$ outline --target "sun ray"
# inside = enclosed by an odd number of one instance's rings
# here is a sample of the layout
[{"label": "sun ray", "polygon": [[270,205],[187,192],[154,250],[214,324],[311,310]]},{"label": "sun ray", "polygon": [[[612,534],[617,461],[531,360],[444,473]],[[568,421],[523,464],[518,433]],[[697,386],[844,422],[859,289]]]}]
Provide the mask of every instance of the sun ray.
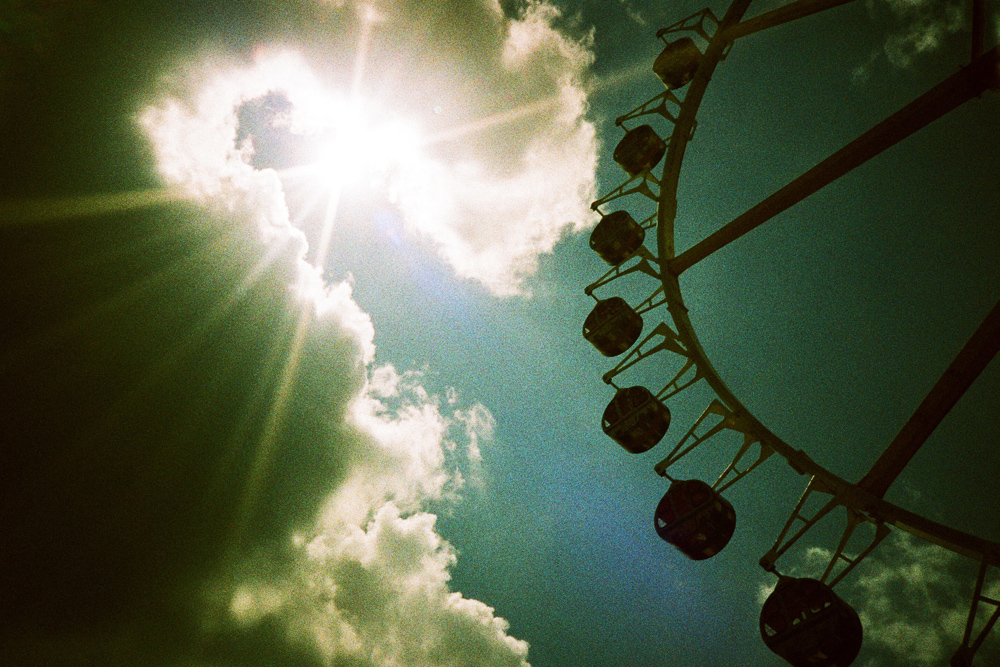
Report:
[{"label": "sun ray", "polygon": [[307,304],[301,304],[298,316],[276,388],[272,397],[262,433],[256,448],[248,475],[245,489],[236,512],[226,549],[227,559],[234,557],[242,547],[247,529],[255,511],[259,497],[272,465],[275,445],[282,432],[284,420],[289,407],[301,357],[301,353],[311,317],[311,307]]},{"label": "sun ray", "polygon": [[493,114],[458,127],[449,129],[431,136],[425,142],[425,146],[432,145],[443,142],[451,141],[501,125],[509,124],[526,117],[537,114],[557,106],[560,100],[559,94],[524,105]]},{"label": "sun ray", "polygon": [[[310,304],[302,304],[285,357],[260,438],[257,445],[247,483],[230,532],[227,554],[234,555],[242,546],[248,526],[255,512],[259,497],[272,465],[275,445],[280,436],[292,396],[302,352],[312,313]],[[356,109],[360,103],[360,96],[369,49],[372,27],[381,18],[371,5],[363,5],[361,9],[361,26],[351,84],[351,103]],[[322,267],[326,260],[343,189],[343,178],[338,178],[329,188],[320,236],[313,261],[314,266]],[[308,172],[314,164],[282,171],[281,176],[297,176]],[[315,205],[307,201],[307,210]]]},{"label": "sun ray", "polygon": [[224,317],[230,313],[240,301],[247,297],[252,289],[286,246],[288,242],[272,245],[268,250],[239,282],[234,289],[213,305],[203,318],[167,353],[156,362],[145,374],[137,389],[140,392],[161,378],[173,367],[177,365],[192,353],[198,350],[206,337],[219,327]]},{"label": "sun ray", "polygon": [[[429,137],[425,142],[425,146],[433,145],[438,143],[452,141],[502,125],[506,125],[557,107],[563,98],[560,94],[557,94],[517,107],[486,116],[466,124],[443,131]],[[651,71],[646,63],[640,63],[603,77],[593,79],[585,88],[587,96],[631,83]]]},{"label": "sun ray", "polygon": [[588,96],[635,82],[639,80],[643,77],[648,77],[652,75],[652,70],[648,63],[643,60],[630,66],[604,76],[598,77],[593,77],[585,88]]},{"label": "sun ray", "polygon": [[[244,408],[236,426],[232,431],[225,447],[223,456],[218,464],[214,482],[206,492],[201,521],[206,527],[209,521],[217,515],[216,501],[220,492],[225,492],[224,486],[228,475],[236,465],[239,452],[249,439],[254,422],[254,416],[269,403],[268,390],[285,357],[285,338],[281,336],[274,336],[252,389],[244,403]],[[229,537],[226,553],[237,547],[234,537]]]},{"label": "sun ray", "polygon": [[[225,565],[237,562],[261,492],[272,462],[274,445],[281,433],[281,426],[287,411],[309,320],[310,310],[308,304],[301,304],[291,335],[291,342],[286,336],[275,336],[251,394],[245,404],[242,416],[228,441],[224,458],[219,464],[215,480],[206,494],[201,523],[207,529],[218,507],[211,501],[218,498],[226,479],[226,473],[236,462],[240,449],[248,440],[253,429],[256,410],[269,405],[261,437],[257,441],[245,487],[242,492],[220,551],[220,564]],[[227,620],[232,595],[238,580],[224,567],[215,583],[220,588],[203,620],[203,639],[209,636]],[[275,387],[274,378],[281,373]],[[199,642],[199,649],[204,648],[203,642]]]},{"label": "sun ray", "polygon": [[[223,318],[247,295],[279,253],[282,246],[277,246],[262,257],[234,289],[211,308],[205,317],[171,349],[151,363],[136,382],[107,408],[97,421],[89,425],[76,441],[67,456],[72,458],[88,448],[92,442],[98,441],[108,433],[134,397],[143,394],[192,353],[198,350],[208,335],[217,330]],[[228,239],[215,239],[212,243],[166,268],[93,311],[74,319],[71,327],[62,327],[46,336],[43,342],[51,344],[57,341],[59,336],[70,335],[75,331],[82,331],[97,318],[117,308],[123,308],[144,298],[156,287],[164,282],[176,278],[177,274],[190,267],[204,264],[206,256],[224,251],[223,242]],[[37,341],[33,347],[41,346]]]},{"label": "sun ray", "polygon": [[[124,409],[127,400],[144,391],[192,353],[198,350],[208,336],[217,330],[223,319],[242,300],[246,298],[278,256],[287,246],[287,242],[271,246],[233,290],[212,307],[204,319],[171,350],[148,369],[141,380],[124,396],[113,404],[97,427],[81,440],[85,444],[99,437],[114,421],[115,413]],[[293,384],[301,346],[307,309],[303,308],[299,316],[295,335],[268,418],[268,424],[253,460],[252,486],[243,496],[232,531],[224,544],[224,560],[228,560],[240,545],[270,461],[269,453],[279,433],[277,429],[286,409],[290,388]],[[219,492],[233,466],[240,447],[245,441],[253,422],[252,414],[267,401],[266,393],[276,370],[281,364],[283,346],[279,335],[273,341],[261,374],[245,404],[245,408],[217,466],[214,479],[205,493],[203,506],[194,521],[207,530],[218,509]],[[223,600],[204,618],[206,631],[222,621],[228,609],[228,595],[223,595]],[[85,447],[78,446],[74,451],[79,451]]]},{"label": "sun ray", "polygon": [[21,200],[0,201],[0,225],[37,224],[86,217],[92,217],[141,209],[173,202],[188,200],[192,198],[181,187],[166,187],[120,192]]},{"label": "sun ray", "polygon": [[383,19],[373,6],[366,4],[359,7],[361,26],[352,76],[351,89],[352,102],[360,99],[361,90],[370,47],[372,26]]},{"label": "sun ray", "polygon": [[[296,192],[296,202],[294,215],[290,220],[290,224],[297,229],[303,229],[306,221],[313,213],[323,198],[323,191],[312,186],[312,183],[308,183],[309,187],[301,188],[305,190],[305,195]],[[277,172],[283,183],[286,193],[292,191],[287,185],[293,183],[299,184],[297,179],[315,179],[319,167],[318,163],[311,163],[281,170]],[[296,190],[301,190],[297,186]]]},{"label": "sun ray", "polygon": [[[361,23],[351,84],[350,104],[355,111],[360,108],[362,87],[370,46],[372,29],[375,23],[381,20],[381,17],[371,5],[364,4],[359,8]],[[327,257],[342,193],[344,180],[348,166],[343,164],[338,171],[344,171],[331,186],[325,212],[319,241],[314,259],[314,265],[322,269]],[[342,135],[338,135],[338,142],[343,139]]]},{"label": "sun ray", "polygon": [[63,321],[49,329],[26,338],[19,344],[10,346],[0,358],[0,372],[21,359],[26,358],[63,338],[86,330],[102,318],[118,310],[124,310],[155,292],[157,288],[174,280],[185,271],[204,264],[211,254],[215,253],[225,239],[215,235],[212,239],[204,239],[204,246],[171,261],[145,277],[123,288],[116,293],[90,307],[85,311]]},{"label": "sun ray", "polygon": [[330,188],[329,194],[320,236],[314,261],[314,265],[321,269],[324,268],[325,262],[328,254],[334,226],[342,192],[342,185],[339,183]]}]

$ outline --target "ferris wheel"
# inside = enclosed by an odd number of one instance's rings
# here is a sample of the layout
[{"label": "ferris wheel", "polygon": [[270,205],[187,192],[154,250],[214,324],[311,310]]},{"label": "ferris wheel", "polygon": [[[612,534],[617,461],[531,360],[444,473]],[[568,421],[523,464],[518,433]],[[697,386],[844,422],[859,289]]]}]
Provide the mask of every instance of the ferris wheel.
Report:
[{"label": "ferris wheel", "polygon": [[[774,590],[763,604],[758,627],[766,647],[795,666],[844,667],[856,660],[864,634],[857,612],[832,590],[896,528],[979,563],[979,569],[962,640],[951,659],[951,667],[968,667],[1000,616],[1000,601],[983,594],[987,574],[1000,568],[1000,544],[944,525],[884,500],[887,490],[928,437],[1000,349],[1000,302],[993,308],[867,474],[855,484],[843,479],[770,431],[727,386],[707,356],[692,325],[679,284],[679,276],[705,258],[974,97],[1000,87],[1000,47],[983,53],[984,1],[972,0],[972,50],[969,64],[679,255],[674,248],[678,182],[685,151],[695,131],[697,112],[714,71],[739,38],[847,3],[851,0],[798,0],[753,18],[743,19],[751,0],[734,0],[720,20],[707,8],[655,33],[666,45],[651,66],[663,86],[662,92],[615,120],[625,133],[612,154],[627,179],[591,205],[602,217],[590,236],[590,247],[612,268],[584,289],[597,302],[583,324],[583,335],[605,356],[620,358],[602,379],[616,390],[602,417],[602,430],[630,453],[646,453],[667,434],[672,416],[666,402],[703,379],[715,397],[654,471],[671,481],[653,516],[656,533],[690,559],[706,560],[724,548],[734,533],[737,514],[723,493],[776,454],[809,481],[771,548],[759,559],[761,568],[779,577]],[[842,507],[847,518],[822,575],[818,579],[787,576],[778,569],[783,555],[821,520]],[[714,482],[670,477],[672,466],[723,433],[738,443]],[[663,386],[623,386],[620,375],[654,356],[672,375]],[[654,291],[633,305],[608,291],[625,276],[645,276]],[[856,552],[847,548],[850,541],[862,534],[864,545]],[[987,609],[985,623],[974,633],[981,608]],[[663,161],[659,179],[651,171]]]}]

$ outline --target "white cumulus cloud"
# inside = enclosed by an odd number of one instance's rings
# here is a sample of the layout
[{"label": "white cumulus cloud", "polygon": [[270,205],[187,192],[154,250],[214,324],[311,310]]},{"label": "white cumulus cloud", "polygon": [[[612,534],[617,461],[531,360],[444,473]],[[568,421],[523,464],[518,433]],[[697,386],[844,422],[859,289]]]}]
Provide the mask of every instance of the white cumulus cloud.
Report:
[{"label": "white cumulus cloud", "polygon": [[[566,232],[582,230],[595,221],[588,205],[593,198],[598,146],[594,125],[586,119],[585,79],[593,58],[589,35],[571,37],[553,26],[560,14],[551,4],[537,0],[524,3],[519,17],[507,18],[497,2],[454,0],[433,3],[402,1],[380,3],[342,2],[321,6],[330,16],[323,29],[344,33],[335,35],[304,34],[301,42],[259,47],[253,64],[231,62],[208,53],[169,80],[169,93],[141,116],[155,146],[162,176],[204,196],[232,181],[258,180],[252,187],[260,205],[283,205],[281,178],[245,168],[254,149],[252,142],[237,142],[237,107],[271,91],[283,94],[292,107],[283,121],[288,131],[311,137],[336,128],[344,107],[361,105],[340,137],[362,137],[348,158],[378,159],[384,196],[397,208],[409,230],[430,240],[460,277],[478,280],[499,296],[525,293],[525,280],[536,271],[539,256],[549,252]],[[341,44],[347,52],[341,70],[354,58],[353,75],[331,74],[325,42]],[[369,36],[355,44],[346,37],[363,31]]]},{"label": "white cumulus cloud", "polygon": [[[306,236],[293,225],[283,179],[276,171],[251,166],[252,142],[237,143],[239,107],[272,91],[280,91],[291,105],[286,126],[302,133],[320,132],[325,110],[335,109],[345,96],[325,85],[320,68],[287,44],[280,50],[261,49],[255,63],[239,63],[205,53],[175,74],[139,116],[166,182],[183,188],[218,221],[230,221],[257,235],[263,253],[284,251],[290,296],[298,299],[307,314],[295,381],[307,388],[293,396],[287,419],[303,413],[324,426],[311,436],[331,439],[331,455],[343,467],[313,522],[290,536],[291,562],[271,567],[239,566],[225,610],[232,622],[251,630],[263,623],[281,622],[289,642],[319,654],[328,663],[379,667],[447,665],[525,666],[528,647],[488,605],[451,590],[448,578],[457,553],[435,529],[434,505],[455,500],[468,476],[479,481],[482,449],[492,437],[494,419],[485,405],[462,406],[453,390],[442,399],[426,389],[423,374],[375,366],[372,321],[354,300],[350,283],[326,284],[320,267],[310,264]],[[584,226],[596,157],[593,127],[582,118],[586,107],[580,80],[590,58],[586,47],[553,29],[554,8],[532,2],[518,20],[506,20],[495,3],[478,5],[479,32],[492,38],[474,44],[456,31],[440,55],[442,71],[481,96],[438,131],[451,135],[427,143],[416,170],[397,179],[390,191],[411,229],[432,239],[459,275],[479,279],[500,295],[517,293],[540,255],[550,250],[564,230]],[[376,8],[387,25],[407,14],[435,11],[430,3],[399,3]],[[542,100],[540,104],[507,122],[468,123]],[[435,75],[414,70],[412,88],[424,89],[419,77]],[[330,11],[353,12],[350,2],[341,2]],[[372,67],[378,64],[378,43],[372,41]],[[441,99],[441,116],[448,115],[449,99]],[[452,3],[456,12],[471,3]],[[415,168],[404,161],[396,170]]]},{"label": "white cumulus cloud", "polygon": [[428,667],[440,665],[525,667],[528,644],[507,634],[508,624],[484,603],[466,598],[448,588],[449,568],[456,560],[455,552],[435,531],[435,516],[424,512],[405,514],[392,502],[384,504],[364,525],[332,524],[304,548],[295,574],[284,581],[281,595],[287,601],[280,612],[293,639],[315,645],[331,664]]}]

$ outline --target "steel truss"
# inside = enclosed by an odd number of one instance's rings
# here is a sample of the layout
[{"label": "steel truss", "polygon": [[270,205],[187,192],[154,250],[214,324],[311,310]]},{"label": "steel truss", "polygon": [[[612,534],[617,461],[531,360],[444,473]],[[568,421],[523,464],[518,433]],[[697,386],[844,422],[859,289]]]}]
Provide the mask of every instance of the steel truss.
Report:
[{"label": "steel truss", "polygon": [[[657,115],[672,127],[660,179],[646,172],[630,178],[591,205],[596,212],[609,202],[635,193],[657,203],[657,213],[641,223],[645,229],[657,226],[656,254],[643,245],[631,259],[610,270],[584,290],[588,295],[626,275],[641,273],[660,281],[659,287],[635,309],[642,314],[665,304],[674,326],[661,322],[602,378],[617,389],[616,376],[661,351],[680,359],[681,368],[656,396],[666,401],[703,378],[717,395],[666,458],[655,466],[655,473],[669,478],[668,468],[721,433],[736,433],[742,441],[732,460],[712,487],[723,492],[776,453],[809,482],[771,549],[760,559],[761,568],[777,574],[776,561],[813,527],[839,507],[844,509],[845,521],[840,540],[832,550],[821,580],[833,587],[858,566],[895,527],[981,564],[962,643],[952,660],[953,667],[966,667],[1000,617],[1000,601],[982,594],[987,570],[1000,567],[1000,544],[951,528],[884,501],[886,490],[945,415],[1000,350],[1000,302],[994,308],[868,474],[855,485],[817,464],[810,456],[779,438],[754,417],[724,382],[705,353],[688,316],[678,276],[702,260],[967,101],[1000,86],[1000,47],[983,52],[983,1],[973,0],[972,61],[965,67],[681,254],[675,252],[674,227],[677,210],[676,194],[683,157],[696,127],[696,114],[715,69],[737,39],[844,4],[852,0],[800,0],[744,21],[750,0],[734,0],[720,21],[707,8],[657,32],[658,38],[685,33],[698,36],[705,43],[701,62],[682,99],[668,89],[615,120],[619,126],[646,115]],[[868,525],[873,535],[858,553],[849,552],[848,545],[858,528]],[[972,636],[977,615],[983,605],[993,609],[979,633]],[[817,510],[806,512],[809,499],[826,498]]]}]

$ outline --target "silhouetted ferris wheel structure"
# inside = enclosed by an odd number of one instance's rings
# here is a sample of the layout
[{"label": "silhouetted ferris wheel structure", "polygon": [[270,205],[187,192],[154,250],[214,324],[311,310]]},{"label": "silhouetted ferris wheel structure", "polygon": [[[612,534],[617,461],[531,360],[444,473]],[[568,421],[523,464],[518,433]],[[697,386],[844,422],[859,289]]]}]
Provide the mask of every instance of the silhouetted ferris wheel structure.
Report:
[{"label": "silhouetted ferris wheel structure", "polygon": [[[984,12],[982,0],[973,0],[973,36],[971,63],[684,252],[675,252],[674,233],[678,179],[685,150],[694,133],[696,114],[714,70],[738,38],[850,2],[846,0],[800,0],[744,21],[751,0],[735,0],[720,20],[708,8],[656,32],[666,45],[651,67],[666,89],[615,121],[627,131],[612,155],[629,178],[591,206],[603,216],[591,235],[590,245],[612,268],[584,290],[598,301],[583,326],[583,335],[606,357],[624,356],[602,379],[617,390],[603,415],[602,430],[630,452],[643,453],[658,443],[669,428],[670,412],[664,402],[703,378],[717,396],[654,471],[672,481],[655,512],[655,529],[661,537],[692,559],[710,558],[727,544],[735,529],[735,512],[722,493],[776,453],[810,481],[770,550],[760,560],[761,567],[778,576],[778,584],[761,609],[760,632],[767,647],[792,665],[845,667],[855,660],[863,638],[858,614],[831,590],[887,537],[891,525],[980,563],[962,643],[952,658],[953,667],[967,666],[1000,616],[1000,602],[983,594],[989,568],[1000,568],[1000,544],[945,526],[883,500],[885,493],[922,444],[1000,349],[1000,303],[995,306],[869,472],[855,485],[836,475],[768,430],[728,388],[704,352],[687,314],[678,279],[685,270],[963,103],[1000,84],[998,48],[983,53]],[[778,572],[777,560],[813,526],[839,506],[846,509],[846,525],[820,579],[786,577]],[[736,454],[714,482],[672,479],[668,472],[676,462],[722,433],[736,434]],[[654,355],[669,355],[677,372],[663,388],[618,387],[618,375]],[[657,281],[652,295],[634,306],[617,296],[600,299],[593,293],[630,274],[644,274]],[[643,316],[665,305],[673,323],[659,322],[642,338]],[[656,209],[638,223],[627,210],[607,210],[609,203],[620,201]],[[848,543],[862,525],[870,536],[858,553],[848,552]],[[976,619],[982,607],[987,609],[986,623],[975,633]],[[670,128],[665,141],[647,120]],[[647,232],[656,229],[655,253],[646,245]],[[650,172],[665,157],[660,179]]]}]

